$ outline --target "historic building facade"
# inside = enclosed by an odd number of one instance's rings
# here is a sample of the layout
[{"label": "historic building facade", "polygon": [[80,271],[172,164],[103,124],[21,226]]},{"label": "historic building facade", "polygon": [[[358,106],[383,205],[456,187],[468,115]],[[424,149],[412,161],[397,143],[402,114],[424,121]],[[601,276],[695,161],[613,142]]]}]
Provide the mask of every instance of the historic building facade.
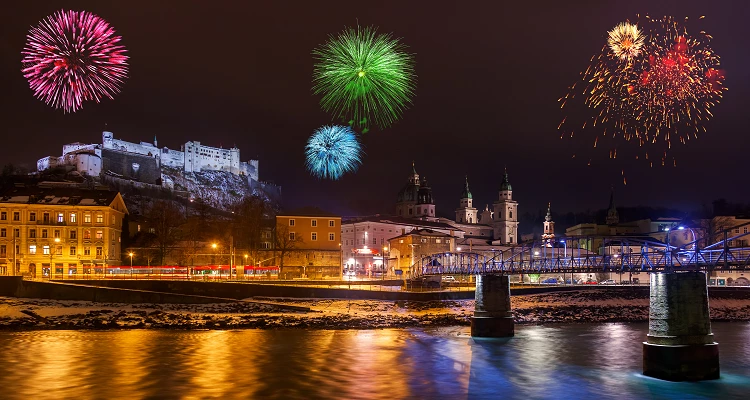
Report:
[{"label": "historic building facade", "polygon": [[415,218],[421,218],[429,220],[436,220],[435,209],[435,205],[432,196],[432,191],[428,184],[426,177],[421,177],[416,171],[414,164],[412,164],[412,173],[409,177],[407,183],[398,194],[396,206],[396,215],[400,217]]},{"label": "historic building facade", "polygon": [[281,265],[282,252],[284,257],[279,276],[282,279],[302,278],[321,279],[328,277],[339,277],[341,273],[342,259],[341,234],[342,230],[341,217],[337,215],[327,213],[320,210],[310,208],[297,210],[277,215],[276,221],[274,247],[271,251],[275,260],[274,265]]},{"label": "historic building facade", "polygon": [[107,266],[117,266],[122,264],[121,239],[124,216],[128,213],[122,198],[118,192],[41,186],[37,187],[16,187],[8,189],[0,194],[0,273],[20,274],[35,277],[67,278],[89,274],[102,274]]},{"label": "historic building facade", "polygon": [[[258,160],[240,161],[240,150],[235,147],[229,149],[217,148],[203,145],[198,141],[189,141],[182,145],[179,151],[165,147],[159,148],[155,137],[153,143],[147,142],[134,143],[114,138],[113,132],[104,131],[102,135],[102,144],[93,144],[73,143],[64,145],[61,157],[49,156],[38,160],[36,170],[40,171],[61,166],[69,166],[83,174],[94,176],[106,171],[103,160],[107,156],[102,151],[113,151],[122,153],[148,157],[154,160],[157,168],[168,167],[179,169],[188,172],[215,171],[226,171],[236,175],[242,175],[258,182]],[[131,160],[125,171],[121,170],[117,174],[126,176],[137,175],[142,163],[137,160]]]}]

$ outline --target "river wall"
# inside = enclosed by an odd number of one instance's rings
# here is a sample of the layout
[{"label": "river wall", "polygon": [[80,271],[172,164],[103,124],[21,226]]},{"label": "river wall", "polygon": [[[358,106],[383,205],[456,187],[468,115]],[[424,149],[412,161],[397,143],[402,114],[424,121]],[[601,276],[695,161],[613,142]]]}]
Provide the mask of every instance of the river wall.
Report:
[{"label": "river wall", "polygon": [[121,288],[101,287],[68,283],[50,282],[28,281],[16,276],[0,277],[0,296],[56,300],[69,300],[114,303],[144,303],[167,304],[205,304],[235,302],[236,300],[231,299],[160,292]]}]

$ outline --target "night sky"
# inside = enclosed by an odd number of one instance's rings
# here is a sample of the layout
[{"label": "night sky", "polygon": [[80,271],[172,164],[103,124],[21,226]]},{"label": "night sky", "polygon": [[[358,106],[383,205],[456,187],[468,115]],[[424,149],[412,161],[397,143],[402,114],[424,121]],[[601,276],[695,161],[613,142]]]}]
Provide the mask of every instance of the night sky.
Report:
[{"label": "night sky", "polygon": [[[33,165],[45,155],[59,155],[63,144],[73,142],[101,143],[101,130],[112,130],[117,138],[135,142],[158,138],[159,145],[176,149],[188,139],[212,146],[239,146],[243,160],[259,159],[261,179],[281,185],[286,207],[312,205],[345,215],[393,211],[396,194],[406,181],[412,163],[431,183],[439,215],[452,217],[467,173],[477,209],[495,201],[505,165],[522,212],[536,212],[550,200],[558,213],[607,207],[610,186],[614,184],[618,205],[670,206],[690,210],[719,197],[741,202],[748,201],[748,108],[750,97],[749,1],[654,1],[438,1],[314,2],[160,1],[46,1],[3,2],[0,6],[0,74],[2,78],[0,162]],[[604,161],[605,149],[592,149],[590,141],[560,141],[557,126],[563,116],[557,102],[605,42],[607,29],[637,14],[707,17],[699,26],[714,36],[711,46],[722,58],[728,90],[700,139],[674,149],[678,167],[649,167],[644,161],[626,160]],[[303,149],[308,136],[318,127],[332,122],[311,92],[313,61],[311,51],[330,35],[357,23],[399,36],[415,55],[418,80],[414,104],[395,125],[384,130],[373,129],[362,139],[367,154],[359,171],[336,182],[315,180],[305,171]],[[100,104],[88,102],[75,114],[65,114],[35,98],[21,72],[21,53],[28,28],[60,8],[91,11],[108,21],[118,32],[128,50],[130,72],[121,94]],[[602,160],[589,168],[584,160],[592,156]],[[623,185],[621,170],[627,174],[627,185]]]}]

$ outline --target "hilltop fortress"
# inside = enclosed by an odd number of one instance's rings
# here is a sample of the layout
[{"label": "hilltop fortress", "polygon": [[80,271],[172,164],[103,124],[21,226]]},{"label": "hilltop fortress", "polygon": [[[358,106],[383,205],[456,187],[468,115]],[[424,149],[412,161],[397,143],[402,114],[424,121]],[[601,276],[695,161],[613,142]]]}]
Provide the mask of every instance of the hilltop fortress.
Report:
[{"label": "hilltop fortress", "polygon": [[220,171],[229,172],[235,175],[247,177],[249,183],[258,182],[258,160],[251,160],[244,162],[240,161],[240,149],[235,147],[228,149],[206,146],[197,141],[187,141],[178,152],[167,147],[158,148],[156,138],[153,143],[144,142],[134,143],[114,138],[113,132],[104,131],[102,135],[102,144],[73,143],[64,145],[61,156],[48,156],[37,161],[37,170],[41,172],[50,168],[67,167],[82,174],[95,177],[105,174],[121,177],[151,184],[162,184],[161,168],[167,167],[187,172]]}]

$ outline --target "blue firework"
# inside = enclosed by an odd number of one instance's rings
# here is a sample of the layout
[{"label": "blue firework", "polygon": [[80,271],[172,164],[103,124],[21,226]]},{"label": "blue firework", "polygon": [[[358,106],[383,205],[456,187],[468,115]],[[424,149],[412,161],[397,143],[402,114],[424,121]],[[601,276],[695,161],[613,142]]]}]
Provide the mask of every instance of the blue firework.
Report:
[{"label": "blue firework", "polygon": [[348,126],[333,125],[335,126],[324,126],[316,130],[309,139],[305,148],[306,154],[306,167],[315,177],[336,180],[346,173],[356,171],[361,164],[361,146],[354,131]]}]

